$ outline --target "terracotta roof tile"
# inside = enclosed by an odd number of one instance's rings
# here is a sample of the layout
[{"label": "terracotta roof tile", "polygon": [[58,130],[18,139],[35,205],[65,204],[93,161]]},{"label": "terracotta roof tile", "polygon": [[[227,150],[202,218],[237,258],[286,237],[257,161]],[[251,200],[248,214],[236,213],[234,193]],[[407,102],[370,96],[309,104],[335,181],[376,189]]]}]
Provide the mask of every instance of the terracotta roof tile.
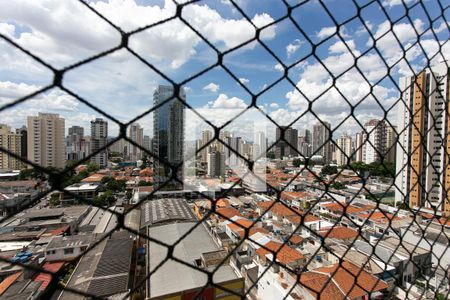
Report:
[{"label": "terracotta roof tile", "polygon": [[334,226],[336,227],[327,228],[319,231],[319,233],[322,237],[338,239],[346,240],[349,239],[356,239],[359,235],[359,233],[355,230],[347,227],[341,226]]},{"label": "terracotta roof tile", "polygon": [[[304,256],[298,251],[292,248],[285,244],[279,243],[274,241],[270,241],[263,246],[267,248],[276,253],[276,260],[286,265],[296,261],[304,259]],[[264,257],[268,254],[273,254],[267,250],[261,247],[256,250],[257,255],[263,259],[267,259]]]},{"label": "terracotta roof tile", "polygon": [[[370,274],[350,262],[343,262],[342,265],[338,264],[320,268],[301,274],[299,282],[312,293],[314,297],[319,298],[318,292],[320,294],[320,299],[348,299],[354,299],[359,298],[374,292],[386,289],[388,286],[385,282]],[[332,280],[328,280],[331,276]]]}]

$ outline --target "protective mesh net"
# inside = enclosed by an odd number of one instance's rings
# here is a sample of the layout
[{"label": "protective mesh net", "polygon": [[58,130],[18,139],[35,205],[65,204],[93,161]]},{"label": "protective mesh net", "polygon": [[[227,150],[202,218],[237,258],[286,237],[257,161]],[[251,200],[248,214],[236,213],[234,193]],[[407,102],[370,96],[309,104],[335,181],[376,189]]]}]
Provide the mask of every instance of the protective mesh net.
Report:
[{"label": "protective mesh net", "polygon": [[[126,231],[136,237],[136,245],[147,245],[148,255],[152,255],[150,245],[166,249],[164,259],[150,269],[132,267],[134,280],[120,297],[143,297],[148,289],[152,290],[151,279],[169,260],[206,275],[204,284],[188,297],[207,298],[207,291],[214,287],[221,290],[221,294],[253,299],[264,294],[260,280],[270,272],[275,273],[285,299],[301,299],[308,293],[320,299],[356,298],[367,294],[390,298],[448,298],[448,218],[439,211],[450,211],[448,192],[449,187],[447,130],[439,121],[444,119],[444,126],[448,126],[448,68],[444,74],[429,71],[432,62],[445,57],[444,48],[448,41],[438,41],[435,23],[444,19],[444,30],[448,33],[446,1],[435,1],[439,14],[430,15],[424,2],[402,1],[403,14],[393,19],[381,1],[354,1],[354,12],[344,20],[338,18],[326,1],[313,1],[336,28],[319,42],[314,39],[295,14],[311,1],[281,1],[276,4],[285,6],[286,14],[260,27],[235,0],[228,3],[251,25],[254,33],[252,37],[223,51],[183,12],[197,1],[175,2],[176,8],[174,15],[131,31],[122,29],[87,2],[81,1],[82,6],[103,20],[122,37],[119,45],[60,69],[17,43],[11,36],[0,33],[1,40],[53,72],[52,83],[0,107],[0,112],[4,112],[37,96],[58,88],[120,127],[120,135],[93,153],[62,170],[43,167],[2,146],[0,151],[30,166],[49,185],[32,204],[37,203],[56,191],[110,213],[117,221],[113,228],[86,247],[71,264],[73,269],[80,260],[101,247],[119,231]],[[153,113],[175,98],[212,128],[213,138],[196,150],[198,154],[219,140],[223,146],[243,160],[251,174],[256,158],[251,160],[232,148],[220,134],[247,110],[255,109],[278,129],[277,140],[267,147],[267,153],[277,153],[277,147],[291,148],[304,162],[280,184],[266,180],[271,201],[251,203],[256,213],[250,224],[231,217],[219,205],[218,199],[226,198],[243,182],[239,179],[215,197],[199,191],[192,194],[208,203],[197,216],[197,224],[185,231],[175,242],[167,242],[147,230],[138,230],[128,225],[126,219],[144,203],[159,201],[158,192],[165,191],[174,184],[184,184],[179,175],[184,162],[171,163],[151,149],[145,148],[127,135],[130,125]],[[173,87],[172,96],[150,108],[143,108],[140,114],[128,122],[123,122],[65,85],[65,74],[114,54],[118,51],[124,51]],[[66,189],[68,177],[74,176],[75,169],[120,140],[124,140],[147,154],[150,159],[170,170],[171,177],[159,184],[143,199],[123,210],[104,207]],[[211,65],[185,78],[175,80],[161,70],[156,62],[147,59],[129,45],[133,37],[149,30],[157,30],[167,22],[181,22],[211,49]],[[182,95],[182,87],[218,67],[251,96],[251,102],[239,113],[219,127],[200,113]],[[175,256],[177,246],[194,236],[198,227],[206,226],[213,235],[211,220],[230,225],[238,235],[226,248],[227,252],[219,257],[220,262],[206,268]],[[225,62],[228,56],[253,43],[265,50],[278,65],[278,78],[257,92],[252,91]],[[291,85],[298,97],[305,100],[307,107],[283,126],[279,125],[257,101],[280,82]],[[288,65],[268,41],[262,38],[266,30],[283,22],[290,23],[311,50],[298,60]],[[102,298],[100,286],[82,289],[72,287],[63,279],[67,269],[54,273],[48,268],[2,257],[1,261],[38,273],[51,275],[45,298],[63,291],[86,297]],[[307,155],[291,142],[289,128],[307,115],[324,128],[327,139]],[[237,289],[218,283],[220,267],[231,262],[239,265],[251,245],[256,251],[253,257],[258,257],[259,271],[253,277],[244,271],[245,285]],[[328,87],[313,95],[304,91],[289,75],[292,70],[309,60],[314,60],[329,79]],[[332,92],[348,104],[348,113],[336,124],[329,125],[315,109],[315,104]],[[260,227],[261,221],[275,219],[292,225],[294,229],[283,232],[280,243],[268,243],[250,238]],[[352,57],[352,64],[338,70],[322,57],[320,48],[336,37],[341,43],[342,49]],[[350,120],[360,125],[363,142],[350,152],[335,137],[340,126]],[[293,205],[291,187],[298,184],[306,173],[310,176],[310,187],[320,190],[315,199],[300,207]],[[343,166],[321,174],[315,171],[312,156],[323,154],[333,148],[342,155]],[[342,28],[353,22],[359,22],[371,40],[364,52],[355,51]],[[428,26],[419,30],[410,26],[416,41],[405,43],[396,24],[403,22],[414,24],[409,12],[420,9]],[[368,87],[358,99],[350,99],[338,82],[349,74],[363,79]],[[368,101],[376,102],[383,118],[369,130],[355,112]],[[375,34],[364,18],[365,8],[375,5],[387,21],[384,32]],[[351,160],[363,147],[370,147],[379,162],[378,169],[363,169]],[[382,149],[376,140],[367,137],[374,136],[380,127],[394,127],[394,142]],[[361,184],[350,196],[338,191],[341,179],[349,169],[355,173],[353,180]],[[384,73],[373,80],[364,67],[368,54],[377,56]],[[388,80],[399,95],[387,105],[377,92],[377,88]],[[390,177],[387,188],[381,193],[370,188],[367,174]],[[380,202],[393,188],[399,190],[403,197],[398,210]],[[439,189],[441,202],[436,204],[432,197],[431,185],[423,179],[425,169],[437,175],[432,185]],[[387,157],[392,148],[404,154],[404,165],[394,170]],[[399,54],[387,59],[379,44],[388,37]],[[400,83],[392,74],[400,65],[411,73],[410,79]],[[443,98],[443,108],[439,113],[431,112],[430,95]],[[423,47],[421,40],[425,34],[438,42],[432,54]],[[399,106],[403,107],[406,124],[395,124],[388,116],[395,114]],[[314,245],[308,254],[293,249],[303,240]],[[322,228],[310,225],[320,217],[330,223],[332,227]],[[437,150],[428,143],[430,132],[440,140]],[[324,254],[336,262],[328,266],[317,263]],[[419,67],[410,63],[415,55],[422,55],[424,64]],[[445,163],[436,164],[430,159],[435,157],[438,150]],[[399,140],[412,135],[410,146]],[[417,197],[417,208],[410,205],[412,197]],[[407,178],[408,186],[394,178]],[[360,194],[366,197],[362,208]],[[12,219],[13,215],[3,218],[3,222]],[[422,121],[426,114],[428,126]],[[307,231],[308,239],[300,234]],[[30,207],[22,207],[17,214]],[[338,197],[346,197],[345,203]]]}]

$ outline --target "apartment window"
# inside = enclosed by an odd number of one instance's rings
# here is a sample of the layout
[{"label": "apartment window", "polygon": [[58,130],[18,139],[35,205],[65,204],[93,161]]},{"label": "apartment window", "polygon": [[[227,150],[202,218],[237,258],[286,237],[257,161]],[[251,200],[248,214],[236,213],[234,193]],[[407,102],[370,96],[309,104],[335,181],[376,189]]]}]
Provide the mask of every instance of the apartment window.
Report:
[{"label": "apartment window", "polygon": [[64,249],[64,253],[65,255],[69,254],[73,254],[74,253],[74,249],[72,248],[66,248],[68,249]]}]

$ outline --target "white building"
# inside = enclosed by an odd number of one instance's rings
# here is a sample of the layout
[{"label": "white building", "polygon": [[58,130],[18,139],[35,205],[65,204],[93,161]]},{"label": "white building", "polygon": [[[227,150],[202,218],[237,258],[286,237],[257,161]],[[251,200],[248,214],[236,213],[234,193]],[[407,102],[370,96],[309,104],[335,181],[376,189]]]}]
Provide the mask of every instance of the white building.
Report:
[{"label": "white building", "polygon": [[450,146],[447,133],[450,128],[449,118],[446,109],[449,100],[448,95],[449,90],[448,77],[449,68],[443,63],[432,70],[426,69],[415,77],[404,77],[400,79],[401,95],[402,101],[399,101],[398,124],[400,133],[397,148],[396,171],[399,175],[396,179],[396,202],[409,201],[410,208],[431,207],[444,211],[446,215],[450,214],[450,202],[446,192],[450,187],[450,166],[447,153]]},{"label": "white building", "polygon": [[64,168],[66,160],[65,147],[65,120],[57,114],[43,113],[39,113],[38,116],[29,116],[27,119],[28,134],[27,138],[28,156],[27,154],[28,160],[45,167],[51,167]]},{"label": "white building", "polygon": [[92,235],[75,235],[71,236],[54,236],[47,246],[45,253],[45,257],[46,261],[70,261],[75,259],[85,251],[93,240],[94,240]]},{"label": "white building", "polygon": [[[144,139],[143,128],[138,123],[134,123],[130,125],[129,126],[129,138],[138,145],[140,146],[144,146]],[[141,159],[142,157],[142,150],[138,147],[137,146],[130,143],[128,148],[129,152],[129,159],[132,161],[136,161]]]},{"label": "white building", "polygon": [[352,138],[347,134],[345,132],[342,136],[337,139],[336,156],[336,164],[339,166],[346,165],[351,161],[352,155]]},{"label": "white building", "polygon": [[380,161],[384,155],[386,151],[386,125],[384,120],[379,120],[373,119],[364,124],[364,130],[366,134],[366,137],[363,142],[363,162],[367,164]]}]

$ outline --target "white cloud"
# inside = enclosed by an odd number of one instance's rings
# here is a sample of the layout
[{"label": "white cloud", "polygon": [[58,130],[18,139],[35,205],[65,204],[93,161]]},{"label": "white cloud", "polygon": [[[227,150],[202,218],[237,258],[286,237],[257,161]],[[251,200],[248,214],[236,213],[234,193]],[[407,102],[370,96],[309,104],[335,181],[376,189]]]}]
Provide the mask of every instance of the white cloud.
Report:
[{"label": "white cloud", "polygon": [[270,107],[273,108],[279,108],[279,105],[276,103],[274,102],[270,104]]},{"label": "white cloud", "polygon": [[246,84],[249,83],[250,80],[246,78],[239,78],[239,80],[242,84]]},{"label": "white cloud", "polygon": [[289,58],[292,55],[300,48],[303,43],[303,41],[296,39],[291,43],[286,46],[287,57]]},{"label": "white cloud", "polygon": [[[9,34],[14,32],[10,26],[14,23],[26,28],[15,39],[18,43],[49,62],[60,66],[64,66],[118,45],[121,39],[119,32],[78,2],[71,1],[67,2],[55,0],[41,1],[30,1],[18,1],[13,4],[5,2],[0,2],[0,22],[9,24],[8,28],[3,24],[0,30]],[[158,61],[160,67],[178,68],[186,63],[196,52],[197,46],[201,43],[201,39],[189,28],[177,19],[149,29],[130,37],[130,46],[145,57]],[[183,17],[191,24],[205,35],[211,42],[223,44],[227,47],[233,47],[250,39],[255,35],[255,30],[252,24],[242,17],[238,19],[224,18],[215,10],[206,5],[190,4],[183,8]],[[108,0],[88,3],[95,9],[114,23],[127,31],[151,24],[173,16],[176,11],[176,5],[171,1],[165,1],[164,6],[141,5],[132,0]],[[268,13],[254,15],[252,21],[258,28],[274,21]],[[272,39],[275,35],[275,25],[261,32],[261,39]]]},{"label": "white cloud", "polygon": [[15,26],[7,23],[0,23],[0,33],[1,33],[11,38],[15,37],[14,36],[15,30]]},{"label": "white cloud", "polygon": [[282,72],[284,72],[284,67],[279,63],[277,63],[274,67],[275,70]]},{"label": "white cloud", "polygon": [[394,6],[405,4],[407,4],[411,3],[416,0],[386,0],[384,1],[383,1],[382,5],[390,8]]},{"label": "white cloud", "polygon": [[448,30],[450,29],[448,29],[450,25],[450,22],[441,22],[441,23],[435,30],[434,28],[435,33],[439,33],[445,30],[449,31]]},{"label": "white cloud", "polygon": [[348,49],[349,47],[352,52],[355,52],[356,48],[355,42],[352,40],[349,40],[345,41],[345,43],[341,41],[338,41],[334,44],[329,47],[329,52],[334,54],[345,53],[349,51]]},{"label": "white cloud", "polygon": [[317,36],[319,39],[323,39],[328,37],[336,33],[337,31],[336,27],[332,26],[333,27],[325,27],[320,30],[317,34]]},{"label": "white cloud", "polygon": [[230,98],[225,94],[220,94],[217,99],[213,101],[212,107],[217,109],[221,108],[232,109],[239,109],[246,108],[247,106],[243,100],[239,98],[235,97]]},{"label": "white cloud", "polygon": [[209,83],[209,84],[203,87],[203,90],[208,90],[206,91],[214,92],[214,93],[218,91],[220,88],[221,87],[217,84],[213,83]]}]

